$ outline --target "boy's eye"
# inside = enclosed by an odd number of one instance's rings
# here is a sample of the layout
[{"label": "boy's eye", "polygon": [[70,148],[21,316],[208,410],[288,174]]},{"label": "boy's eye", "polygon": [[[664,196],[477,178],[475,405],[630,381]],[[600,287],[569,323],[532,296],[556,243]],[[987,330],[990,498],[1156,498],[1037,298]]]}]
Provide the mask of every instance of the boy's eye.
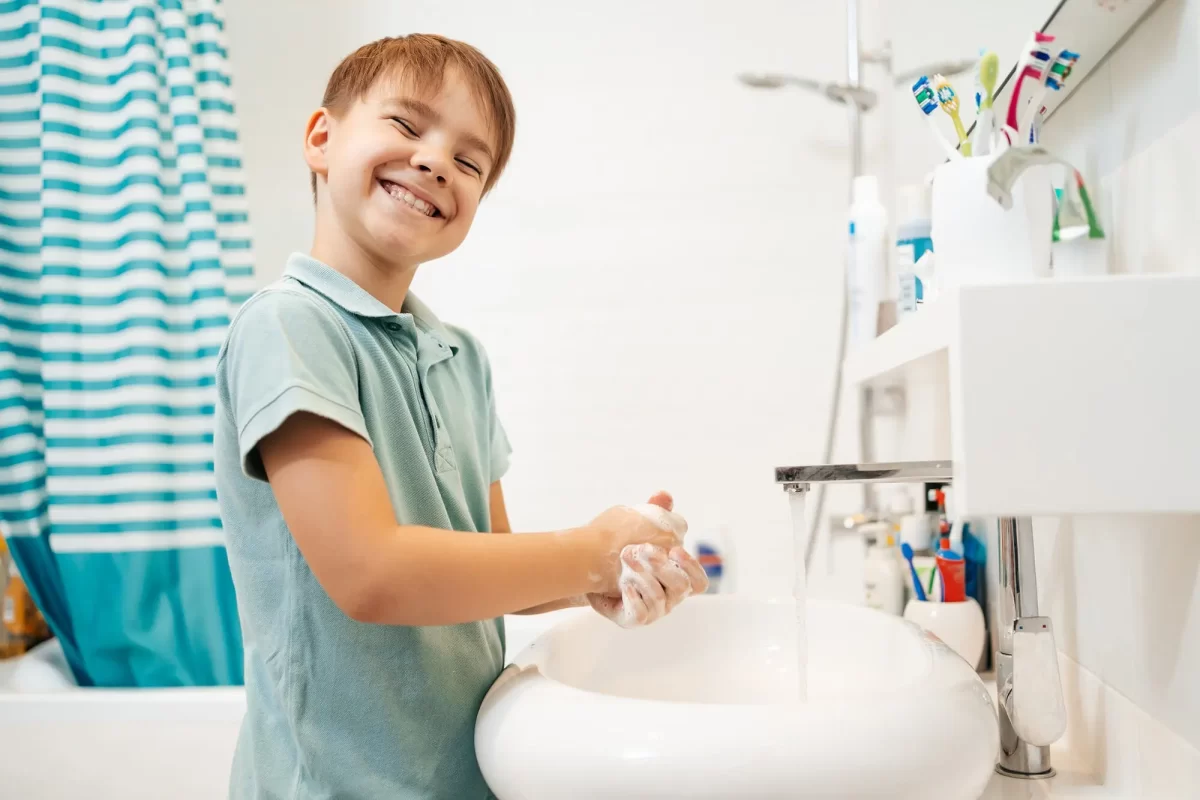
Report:
[{"label": "boy's eye", "polygon": [[459,164],[474,172],[476,174],[482,176],[482,169],[475,164],[465,159],[457,159]]},{"label": "boy's eye", "polygon": [[406,133],[415,137],[417,134],[412,125],[403,119],[399,118],[392,118],[397,124],[403,128]]}]

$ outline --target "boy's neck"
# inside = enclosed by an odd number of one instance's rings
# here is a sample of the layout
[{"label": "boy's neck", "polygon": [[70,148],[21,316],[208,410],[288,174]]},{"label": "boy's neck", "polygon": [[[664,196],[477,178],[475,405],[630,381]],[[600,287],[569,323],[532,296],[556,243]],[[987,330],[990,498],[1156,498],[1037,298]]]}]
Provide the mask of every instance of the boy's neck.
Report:
[{"label": "boy's neck", "polygon": [[318,220],[317,228],[310,253],[313,258],[329,266],[352,280],[360,287],[396,313],[400,313],[419,265],[404,266],[392,263],[383,263],[339,230],[331,231]]}]

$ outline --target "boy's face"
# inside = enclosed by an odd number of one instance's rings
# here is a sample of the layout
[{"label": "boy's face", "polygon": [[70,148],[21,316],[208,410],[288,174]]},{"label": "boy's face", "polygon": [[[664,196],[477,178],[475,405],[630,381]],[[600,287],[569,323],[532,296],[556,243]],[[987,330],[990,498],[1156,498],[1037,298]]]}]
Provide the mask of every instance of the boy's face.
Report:
[{"label": "boy's face", "polygon": [[325,202],[319,205],[318,214],[333,214],[338,227],[356,244],[384,264],[412,266],[449,254],[463,242],[471,225],[493,163],[490,129],[470,90],[457,71],[448,70],[438,93],[422,92],[407,82],[381,80],[363,99],[350,106],[340,118],[319,111],[310,123],[305,153],[311,170],[326,177]]}]

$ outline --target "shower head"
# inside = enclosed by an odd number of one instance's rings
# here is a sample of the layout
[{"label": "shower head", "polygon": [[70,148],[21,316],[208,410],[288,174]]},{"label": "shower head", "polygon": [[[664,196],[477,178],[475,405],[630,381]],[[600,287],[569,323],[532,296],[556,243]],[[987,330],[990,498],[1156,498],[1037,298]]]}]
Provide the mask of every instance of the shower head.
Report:
[{"label": "shower head", "polygon": [[959,59],[955,60],[947,60],[923,65],[901,73],[896,73],[893,77],[896,86],[902,85],[907,86],[921,76],[940,74],[947,76],[952,76],[973,71],[978,63],[978,59]]},{"label": "shower head", "polygon": [[740,82],[749,87],[763,89],[776,89],[788,87],[801,88],[821,94],[831,101],[841,104],[857,106],[859,111],[868,111],[877,104],[877,95],[871,90],[846,84],[832,84],[819,82],[812,79],[782,73],[744,73],[737,76]]},{"label": "shower head", "polygon": [[748,87],[767,89],[776,89],[788,86],[795,86],[818,91],[822,87],[818,81],[786,74],[776,73],[743,73],[737,76],[739,81]]}]

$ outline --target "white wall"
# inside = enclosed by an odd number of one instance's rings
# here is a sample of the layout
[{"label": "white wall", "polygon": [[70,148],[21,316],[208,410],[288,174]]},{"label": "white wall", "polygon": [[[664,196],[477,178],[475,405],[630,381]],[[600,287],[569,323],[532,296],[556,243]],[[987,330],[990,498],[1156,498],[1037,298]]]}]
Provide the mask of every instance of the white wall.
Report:
[{"label": "white wall", "polygon": [[[638,502],[658,487],[670,489],[697,532],[726,525],[736,537],[741,587],[766,592],[791,590],[790,526],[785,496],[772,482],[772,466],[818,459],[834,363],[848,183],[846,128],[842,112],[805,93],[751,91],[734,82],[738,71],[775,68],[833,80],[844,74],[843,5],[780,0],[571,3],[370,2],[227,0],[228,28],[242,126],[260,283],[276,278],[289,251],[307,249],[312,231],[308,179],[300,154],[303,127],[335,62],[357,45],[381,36],[419,31],[438,32],[474,43],[501,66],[519,110],[513,160],[461,250],[420,273],[415,288],[445,319],[469,326],[488,345],[498,385],[500,409],[516,449],[514,468],[506,482],[511,513],[519,530],[579,524],[614,502]],[[873,160],[885,153],[874,138],[867,147]]]},{"label": "white wall", "polygon": [[[1200,0],[1166,0],[1047,123],[1042,142],[1079,166],[1098,201],[1110,243],[1114,271],[1127,273],[1200,272],[1195,247],[1185,244],[1200,215],[1200,82]],[[1200,748],[1200,535],[1200,517],[1101,518],[1036,521],[1039,587],[1044,609],[1056,620],[1060,649],[1195,747]],[[1115,469],[1153,467],[1114,464]]]}]

